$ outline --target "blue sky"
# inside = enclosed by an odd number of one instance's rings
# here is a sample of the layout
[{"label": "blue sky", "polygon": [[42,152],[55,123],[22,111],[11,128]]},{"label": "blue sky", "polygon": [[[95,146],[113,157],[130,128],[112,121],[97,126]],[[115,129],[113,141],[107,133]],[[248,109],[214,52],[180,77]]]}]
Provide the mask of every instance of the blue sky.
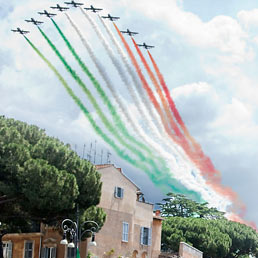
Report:
[{"label": "blue sky", "polygon": [[257,1],[253,0],[244,1],[240,0],[218,0],[214,1],[210,0],[200,0],[196,1],[192,0],[184,0],[183,2],[182,0],[182,5],[185,11],[188,11],[193,13],[199,16],[203,21],[207,21],[211,20],[214,16],[223,15],[231,16],[235,18],[238,12],[242,10],[251,10],[257,8]]},{"label": "blue sky", "polygon": [[[117,23],[120,29],[131,29],[141,33],[134,38],[139,43],[145,42],[156,46],[151,52],[158,63],[181,115],[191,133],[202,146],[206,154],[210,156],[216,167],[222,173],[223,183],[236,191],[247,207],[246,219],[258,222],[257,187],[258,178],[256,166],[258,135],[258,94],[257,55],[258,33],[258,9],[256,1],[229,0],[225,1],[197,0],[163,0],[158,3],[153,0],[125,0],[121,1],[109,0],[95,0],[93,4],[104,8],[103,15],[109,13],[122,17]],[[47,133],[55,136],[77,148],[82,154],[83,144],[87,144],[88,151],[91,142],[97,141],[97,146],[100,155],[101,149],[112,152],[111,160],[118,166],[141,187],[151,201],[160,201],[162,195],[147,178],[145,174],[118,158],[115,154],[95,133],[79,110],[73,103],[54,76],[32,51],[22,37],[9,31],[18,26],[31,30],[29,37],[54,63],[60,71],[66,74],[63,68],[35,28],[23,21],[31,16],[46,22],[42,27],[71,61],[75,65],[65,47],[48,20],[35,14],[60,1],[46,0],[42,1],[24,0],[5,1],[0,12],[1,26],[0,37],[6,39],[0,41],[0,93],[1,99],[0,114],[34,124],[46,129]],[[109,63],[107,56],[89,24],[73,9],[69,12],[86,34],[103,64]],[[59,15],[56,20],[85,60],[89,60],[88,64],[94,74],[98,72],[83,49],[76,35],[63,17]],[[118,76],[108,64],[106,68],[117,88],[120,87]],[[119,91],[124,102],[134,111],[132,101],[126,92]],[[94,109],[89,105],[90,112],[96,117]],[[68,75],[67,80],[72,83]]]}]

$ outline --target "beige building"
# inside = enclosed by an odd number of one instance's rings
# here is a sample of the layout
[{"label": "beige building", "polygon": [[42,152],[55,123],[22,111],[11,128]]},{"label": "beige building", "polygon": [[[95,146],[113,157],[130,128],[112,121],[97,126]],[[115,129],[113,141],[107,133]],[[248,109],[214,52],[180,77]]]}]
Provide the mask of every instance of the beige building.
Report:
[{"label": "beige building", "polygon": [[137,186],[129,179],[124,175],[121,169],[115,167],[114,165],[109,164],[107,165],[101,165],[97,166],[97,170],[101,173],[101,179],[103,183],[101,199],[99,206],[104,209],[107,215],[106,221],[100,232],[96,234],[97,247],[90,247],[89,249],[96,257],[149,257],[156,258],[160,255],[161,237],[161,228],[162,220],[159,214],[153,214],[153,205],[145,202],[142,194]]},{"label": "beige building", "polygon": [[[102,185],[102,191],[101,200],[99,206],[103,208],[107,215],[105,224],[100,231],[96,235],[97,247],[89,247],[89,250],[95,255],[92,257],[148,257],[157,258],[160,252],[161,238],[161,226],[162,220],[159,214],[153,214],[153,205],[145,202],[142,194],[137,186],[122,173],[122,170],[109,164],[96,166],[101,175]],[[8,234],[3,237],[4,246],[4,258],[76,258],[75,253],[73,249],[59,244],[62,237],[59,232],[42,225],[39,233],[19,234]],[[86,258],[86,241],[80,244],[80,250],[81,258]]]}]

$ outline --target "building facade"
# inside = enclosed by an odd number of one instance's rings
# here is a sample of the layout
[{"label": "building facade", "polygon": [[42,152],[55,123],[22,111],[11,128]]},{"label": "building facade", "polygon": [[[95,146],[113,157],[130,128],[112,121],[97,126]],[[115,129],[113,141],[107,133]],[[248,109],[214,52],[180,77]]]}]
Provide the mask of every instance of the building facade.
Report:
[{"label": "building facade", "polygon": [[[157,214],[153,214],[153,205],[145,202],[144,197],[139,188],[129,179],[124,175],[121,169],[117,168],[112,164],[95,166],[101,175],[102,187],[102,192],[99,207],[103,208],[107,215],[105,224],[96,235],[97,247],[88,247],[86,242],[80,243],[80,250],[81,258],[86,258],[87,254],[92,254],[92,257],[149,257],[156,258],[160,255],[162,218]],[[62,237],[58,231],[43,225],[39,233],[19,234],[8,234],[3,237],[4,258],[76,258],[76,250],[60,244]]]},{"label": "building facade", "polygon": [[145,202],[143,195],[138,187],[129,179],[124,175],[121,169],[117,168],[113,165],[109,164],[110,165],[101,165],[97,166],[97,170],[101,173],[101,181],[103,182],[101,200],[99,206],[104,209],[107,215],[105,224],[97,235],[96,235],[97,247],[89,248],[92,253],[98,257],[150,257],[157,258],[160,253],[162,220],[159,214],[153,214],[153,205]]}]

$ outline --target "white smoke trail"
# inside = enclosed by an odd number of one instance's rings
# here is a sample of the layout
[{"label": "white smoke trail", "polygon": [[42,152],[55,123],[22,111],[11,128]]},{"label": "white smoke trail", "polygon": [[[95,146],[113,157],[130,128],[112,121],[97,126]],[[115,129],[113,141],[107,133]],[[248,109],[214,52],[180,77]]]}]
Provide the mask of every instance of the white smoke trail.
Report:
[{"label": "white smoke trail", "polygon": [[[220,207],[221,209],[225,210],[229,203],[229,202],[217,194],[212,190],[208,187],[204,179],[201,175],[200,171],[193,166],[192,163],[181,148],[177,144],[173,142],[169,136],[165,140],[164,135],[167,135],[165,131],[162,126],[162,133],[163,137],[159,137],[159,144],[162,143],[165,145],[169,146],[170,151],[170,155],[162,150],[161,155],[165,158],[171,169],[175,178],[185,185],[189,189],[193,190],[200,193],[205,200],[212,204],[216,207]],[[99,16],[102,23],[106,29],[112,41],[116,46],[119,51],[120,55],[126,63],[125,64],[127,68],[131,69],[128,63],[126,56],[123,51],[119,44],[116,40],[112,32]],[[192,172],[194,168],[195,172],[194,176]],[[174,154],[177,161],[174,160]],[[134,71],[131,72],[135,75]],[[136,76],[136,81],[138,78]],[[168,145],[168,141],[170,144]]]},{"label": "white smoke trail", "polygon": [[[132,99],[137,100],[136,94],[135,94],[133,90],[129,88],[130,83],[123,69],[120,64],[119,60],[116,57],[101,31],[100,30],[94,20],[81,8],[83,13],[89,21],[93,27],[93,28],[100,39],[106,50],[112,62],[117,70],[119,75],[120,75],[121,79],[127,87],[129,92],[130,92]],[[111,83],[106,82],[112,94],[114,94],[118,97],[115,98],[124,113],[125,113],[126,117],[130,123],[130,124],[135,131],[137,133],[146,141],[144,142],[151,144],[155,151],[158,153],[160,152],[160,149],[157,149],[157,143],[153,142],[151,138],[147,137],[143,130],[139,127],[137,122],[133,117],[127,110],[116,94],[114,89]],[[141,114],[145,113],[144,112],[140,107],[141,105],[139,100],[136,104],[139,108],[140,115]],[[92,57],[95,54],[91,53]],[[102,72],[99,69],[100,73]]]},{"label": "white smoke trail", "polygon": [[[149,126],[153,128],[154,127],[155,134],[172,152],[168,153],[164,151],[162,147],[159,147],[160,141],[158,145],[152,141],[147,140],[145,134],[143,133],[146,144],[148,141],[153,148],[163,157],[165,158],[176,179],[185,185],[187,188],[200,193],[204,200],[208,201],[212,205],[219,208],[224,211],[229,204],[229,202],[217,194],[208,187],[203,177],[201,176],[199,171],[195,169],[196,173],[193,176],[192,170],[194,169],[192,164],[186,156],[183,150],[179,147],[171,140],[169,142],[173,144],[168,144],[167,140],[158,133],[156,128],[152,124],[153,120],[149,120]],[[83,13],[90,22],[101,40],[120,76],[122,80],[127,87],[134,101],[136,94],[132,95],[132,91],[129,87],[130,83],[119,62],[114,55],[112,50],[109,46],[100,30],[98,28],[95,22],[82,10]],[[123,59],[128,71],[132,78],[134,82],[138,84],[138,88],[142,89],[138,78],[128,63],[126,56],[123,51],[119,44],[116,40],[111,31],[99,16],[101,22],[102,22],[108,33],[111,33],[111,38],[119,50],[119,54],[123,57]],[[162,131],[163,136],[167,134],[162,126],[157,129]],[[139,133],[138,128],[134,128],[135,131]],[[110,89],[112,93],[116,90]],[[148,100],[144,102],[149,103]],[[159,118],[157,115],[156,117],[158,120]],[[151,109],[150,106],[147,110]],[[139,111],[143,114],[142,110]]]},{"label": "white smoke trail", "polygon": [[[79,36],[83,44],[89,53],[92,60],[96,66],[99,72],[106,84],[115,100],[125,116],[130,125],[139,136],[144,140],[146,144],[150,144],[151,145],[151,149],[154,150],[158,153],[162,150],[156,148],[156,143],[151,140],[144,132],[140,127],[131,114],[126,108],[123,103],[120,99],[116,92],[110,79],[104,68],[99,61],[95,55],[89,43],[75,24],[71,18],[68,14],[65,14],[70,23],[75,30]],[[119,62],[116,62],[115,57],[112,50],[108,45],[108,44],[104,38],[100,31],[101,38],[101,42],[102,41],[104,46],[113,62],[117,65],[115,66],[120,66]]]}]

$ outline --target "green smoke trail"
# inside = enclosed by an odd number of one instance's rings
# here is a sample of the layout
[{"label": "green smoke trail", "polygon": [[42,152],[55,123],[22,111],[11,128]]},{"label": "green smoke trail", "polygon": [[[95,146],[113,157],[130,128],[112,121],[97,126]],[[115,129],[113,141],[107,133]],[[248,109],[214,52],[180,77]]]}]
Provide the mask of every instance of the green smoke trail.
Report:
[{"label": "green smoke trail", "polygon": [[114,120],[117,127],[125,136],[126,137],[138,146],[148,152],[148,154],[152,155],[153,157],[152,151],[145,145],[138,141],[133,137],[131,136],[127,130],[124,125],[111,102],[108,98],[105,92],[102,88],[99,83],[89,70],[85,64],[78,55],[60,28],[53,19],[51,19],[54,25],[65,42],[67,46],[81,67],[84,72],[85,72],[92,82],[94,86],[103,100],[104,102],[107,106]]},{"label": "green smoke trail", "polygon": [[101,136],[103,140],[109,144],[121,158],[122,158],[138,168],[143,169],[147,174],[153,181],[165,194],[171,190],[177,193],[184,193],[189,196],[191,196],[196,200],[201,200],[200,196],[196,192],[190,191],[187,189],[179,182],[170,176],[163,176],[161,180],[161,178],[157,178],[153,175],[152,175],[148,169],[140,163],[132,159],[122,150],[115,144],[113,140],[108,137],[97,125],[89,112],[78,97],[74,93],[60,73],[57,70],[51,63],[34,45],[25,35],[24,37],[33,49],[48,66],[52,70],[74,101],[80,108],[89,121],[92,126],[95,130],[97,134]]},{"label": "green smoke trail", "polygon": [[149,159],[145,157],[142,153],[130,145],[125,142],[120,136],[116,130],[111,124],[105,116],[101,110],[95,99],[91,93],[87,88],[75,71],[70,67],[64,58],[60,53],[55,46],[42,30],[38,27],[39,30],[48,43],[62,62],[67,70],[81,87],[90,100],[100,117],[103,122],[109,131],[117,138],[119,142],[130,150],[136,155],[143,161],[147,162],[147,164],[151,165],[158,173],[159,171],[157,167],[153,160],[154,159]]}]

